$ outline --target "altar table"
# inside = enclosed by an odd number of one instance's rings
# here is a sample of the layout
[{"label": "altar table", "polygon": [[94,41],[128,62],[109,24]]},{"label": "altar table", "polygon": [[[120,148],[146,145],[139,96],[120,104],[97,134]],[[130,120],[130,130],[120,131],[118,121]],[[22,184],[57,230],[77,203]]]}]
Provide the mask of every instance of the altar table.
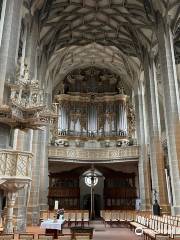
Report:
[{"label": "altar table", "polygon": [[55,220],[49,219],[47,220],[46,220],[42,222],[40,227],[46,229],[46,234],[51,234],[55,237],[53,238],[58,238],[58,233],[61,232],[63,223],[64,223],[64,220],[58,219]]}]

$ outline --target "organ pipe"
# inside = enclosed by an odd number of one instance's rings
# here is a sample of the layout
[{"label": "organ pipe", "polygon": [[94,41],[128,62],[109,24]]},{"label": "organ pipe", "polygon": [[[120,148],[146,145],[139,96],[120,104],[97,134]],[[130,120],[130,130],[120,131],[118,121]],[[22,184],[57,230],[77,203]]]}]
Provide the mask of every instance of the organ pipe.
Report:
[{"label": "organ pipe", "polygon": [[69,133],[73,135],[79,135],[83,134],[92,135],[108,136],[108,135],[112,136],[117,135],[128,136],[128,105],[126,99],[112,101],[108,102],[104,97],[104,101],[93,101],[92,98],[90,102],[86,102],[78,101],[73,101],[73,97],[69,98],[69,102],[67,101],[60,101],[59,108],[58,131]]}]

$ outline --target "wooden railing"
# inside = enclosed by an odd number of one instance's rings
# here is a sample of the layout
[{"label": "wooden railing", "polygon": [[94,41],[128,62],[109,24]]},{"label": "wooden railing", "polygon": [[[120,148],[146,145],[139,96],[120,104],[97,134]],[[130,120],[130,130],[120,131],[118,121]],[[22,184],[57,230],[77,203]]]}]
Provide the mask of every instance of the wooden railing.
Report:
[{"label": "wooden railing", "polygon": [[49,188],[49,192],[48,196],[51,197],[79,197],[80,193],[80,192],[79,188],[64,188],[66,189],[60,188],[62,189],[58,188],[56,188],[52,187],[54,188]]},{"label": "wooden railing", "polygon": [[134,188],[107,188],[104,190],[104,194],[106,197],[110,197],[109,196],[113,198],[136,198],[136,189]]}]

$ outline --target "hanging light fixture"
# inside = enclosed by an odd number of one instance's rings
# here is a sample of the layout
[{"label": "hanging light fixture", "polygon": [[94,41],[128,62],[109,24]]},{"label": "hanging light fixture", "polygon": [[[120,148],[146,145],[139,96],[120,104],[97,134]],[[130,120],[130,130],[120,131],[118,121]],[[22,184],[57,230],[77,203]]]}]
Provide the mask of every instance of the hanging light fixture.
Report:
[{"label": "hanging light fixture", "polygon": [[91,167],[91,168],[85,172],[84,172],[82,176],[85,178],[85,184],[89,187],[91,188],[91,206],[90,215],[90,219],[93,220],[95,216],[94,207],[94,188],[97,184],[98,183],[98,179],[99,177],[103,177],[103,176],[99,171],[95,169],[93,163]]}]

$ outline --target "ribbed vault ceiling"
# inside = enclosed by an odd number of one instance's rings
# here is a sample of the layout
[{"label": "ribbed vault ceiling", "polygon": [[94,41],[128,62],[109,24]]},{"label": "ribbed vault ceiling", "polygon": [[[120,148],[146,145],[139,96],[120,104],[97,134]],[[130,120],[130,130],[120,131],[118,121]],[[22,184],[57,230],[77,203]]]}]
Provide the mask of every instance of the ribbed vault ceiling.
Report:
[{"label": "ribbed vault ceiling", "polygon": [[[48,50],[51,54],[52,51],[60,49],[64,47],[75,45],[86,45],[95,42],[102,45],[109,46],[115,46],[125,53],[136,56],[137,55],[136,51],[138,48],[138,41],[133,41],[133,37],[140,39],[145,46],[149,46],[150,42],[149,39],[151,36],[151,29],[144,10],[143,1],[132,0],[127,4],[120,0],[115,1],[103,0],[98,1],[94,0],[77,0],[67,1],[55,0],[48,4],[47,5],[43,12],[41,19],[42,24],[41,39],[44,45],[49,46]],[[145,27],[147,31],[143,31]]]},{"label": "ribbed vault ceiling", "polygon": [[121,78],[126,80],[128,85],[131,86],[131,81],[134,79],[139,68],[140,63],[137,58],[133,57],[127,58],[125,54],[121,53],[116,47],[109,46],[109,47],[104,46],[94,43],[83,46],[73,46],[59,50],[52,56],[49,62],[50,69],[53,73],[54,85],[58,84],[59,78],[63,79],[68,73],[74,69],[79,68],[84,68],[90,66],[97,66],[101,68],[105,67],[111,69],[115,73],[121,77]]},{"label": "ribbed vault ceiling", "polygon": [[54,86],[69,72],[76,68],[80,68],[94,65],[108,68],[122,76],[132,85],[137,76],[143,60],[144,50],[150,51],[152,48],[157,54],[156,23],[156,14],[158,10],[164,18],[169,17],[175,40],[176,47],[175,51],[177,58],[180,53],[180,1],[178,0],[35,0],[31,2],[31,9],[32,15],[36,10],[40,10],[40,45],[49,60],[49,70],[51,73]]}]

